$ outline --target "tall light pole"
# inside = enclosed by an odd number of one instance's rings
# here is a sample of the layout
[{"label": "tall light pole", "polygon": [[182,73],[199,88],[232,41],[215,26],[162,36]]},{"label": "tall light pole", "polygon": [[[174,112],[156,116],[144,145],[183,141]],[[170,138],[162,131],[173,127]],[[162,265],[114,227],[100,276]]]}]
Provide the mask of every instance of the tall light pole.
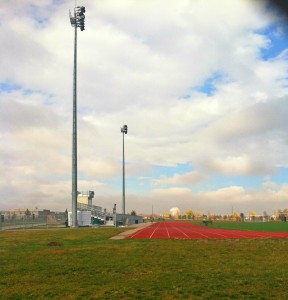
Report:
[{"label": "tall light pole", "polygon": [[73,84],[73,131],[72,152],[72,227],[78,227],[77,216],[77,158],[77,28],[80,28],[81,31],[85,30],[85,6],[78,6],[74,8],[74,14],[73,16],[69,10],[70,21],[72,26],[75,30],[74,47],[74,61]]},{"label": "tall light pole", "polygon": [[125,125],[121,128],[121,132],[123,133],[123,177],[122,194],[122,213],[124,219],[125,213],[125,159],[124,142],[124,134],[127,134],[128,130],[128,127],[129,126]]}]

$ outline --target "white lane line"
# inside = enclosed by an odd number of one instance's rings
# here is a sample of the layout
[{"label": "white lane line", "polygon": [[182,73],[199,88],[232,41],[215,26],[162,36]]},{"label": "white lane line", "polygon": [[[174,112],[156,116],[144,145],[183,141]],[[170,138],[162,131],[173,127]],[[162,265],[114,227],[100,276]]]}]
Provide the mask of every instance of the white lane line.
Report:
[{"label": "white lane line", "polygon": [[139,230],[135,233],[130,236],[129,238],[133,238],[139,234],[143,231],[147,229],[153,225],[149,225],[149,226],[143,228]]},{"label": "white lane line", "polygon": [[184,232],[178,228],[176,227],[174,227],[175,229],[179,231],[183,234],[188,238],[190,237]]},{"label": "white lane line", "polygon": [[165,223],[165,228],[167,232],[168,238],[170,238],[170,235],[167,227]]},{"label": "white lane line", "polygon": [[[226,234],[222,234],[211,231],[213,230],[208,230],[207,232],[222,236],[223,237],[228,238],[226,239],[233,238],[250,238],[247,236],[242,234],[238,231],[230,230],[225,231]],[[216,228],[215,230],[217,230]]]},{"label": "white lane line", "polygon": [[[207,238],[209,238],[209,236],[203,234],[198,231],[194,231],[192,230],[190,231],[189,229],[189,235],[191,231],[192,235],[193,233],[204,237]],[[193,235],[192,237],[190,236],[188,237],[193,239]]]},{"label": "white lane line", "polygon": [[227,238],[227,236],[222,234],[207,230],[206,233],[214,235],[216,235],[220,236],[224,238]]},{"label": "white lane line", "polygon": [[159,225],[154,229],[154,230],[150,236],[149,239],[151,239],[157,229],[158,229]]}]

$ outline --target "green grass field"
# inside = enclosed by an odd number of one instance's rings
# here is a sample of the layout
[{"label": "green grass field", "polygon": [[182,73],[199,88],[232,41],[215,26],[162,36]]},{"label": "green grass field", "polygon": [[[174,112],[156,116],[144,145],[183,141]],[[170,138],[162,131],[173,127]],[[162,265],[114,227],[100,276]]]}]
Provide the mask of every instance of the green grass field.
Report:
[{"label": "green grass field", "polygon": [[277,221],[273,222],[227,222],[219,221],[217,222],[213,222],[211,226],[209,223],[209,227],[211,227],[225,229],[247,230],[259,231],[274,232],[288,232],[288,222]]},{"label": "green grass field", "polygon": [[109,238],[126,229],[106,228],[85,228],[79,229],[4,231],[0,232],[0,299],[274,299],[288,299],[287,281],[288,277],[288,240],[141,240],[110,240]]}]

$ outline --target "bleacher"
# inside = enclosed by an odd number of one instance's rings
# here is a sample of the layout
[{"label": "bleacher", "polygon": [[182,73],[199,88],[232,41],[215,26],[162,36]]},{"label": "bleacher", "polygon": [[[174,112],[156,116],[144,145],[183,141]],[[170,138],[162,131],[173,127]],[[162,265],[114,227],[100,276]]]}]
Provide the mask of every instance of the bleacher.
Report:
[{"label": "bleacher", "polygon": [[105,223],[105,222],[107,218],[112,219],[113,219],[113,213],[107,212],[107,210],[102,208],[103,207],[93,205],[89,205],[77,202],[77,209],[81,211],[91,211],[91,214],[92,218],[97,219],[98,219],[99,223]]}]

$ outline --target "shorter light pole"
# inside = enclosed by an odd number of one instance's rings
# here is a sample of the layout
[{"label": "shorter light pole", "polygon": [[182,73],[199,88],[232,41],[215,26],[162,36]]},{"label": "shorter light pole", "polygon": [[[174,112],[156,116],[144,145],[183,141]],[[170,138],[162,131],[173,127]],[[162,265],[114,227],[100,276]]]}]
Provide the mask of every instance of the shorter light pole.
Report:
[{"label": "shorter light pole", "polygon": [[123,174],[122,191],[122,208],[123,222],[125,218],[125,156],[124,139],[124,134],[127,134],[128,130],[128,126],[126,125],[124,125],[121,129],[122,134],[123,132]]},{"label": "shorter light pole", "polygon": [[114,225],[116,228],[117,226],[117,219],[116,208],[116,204],[114,204],[113,211]]}]

